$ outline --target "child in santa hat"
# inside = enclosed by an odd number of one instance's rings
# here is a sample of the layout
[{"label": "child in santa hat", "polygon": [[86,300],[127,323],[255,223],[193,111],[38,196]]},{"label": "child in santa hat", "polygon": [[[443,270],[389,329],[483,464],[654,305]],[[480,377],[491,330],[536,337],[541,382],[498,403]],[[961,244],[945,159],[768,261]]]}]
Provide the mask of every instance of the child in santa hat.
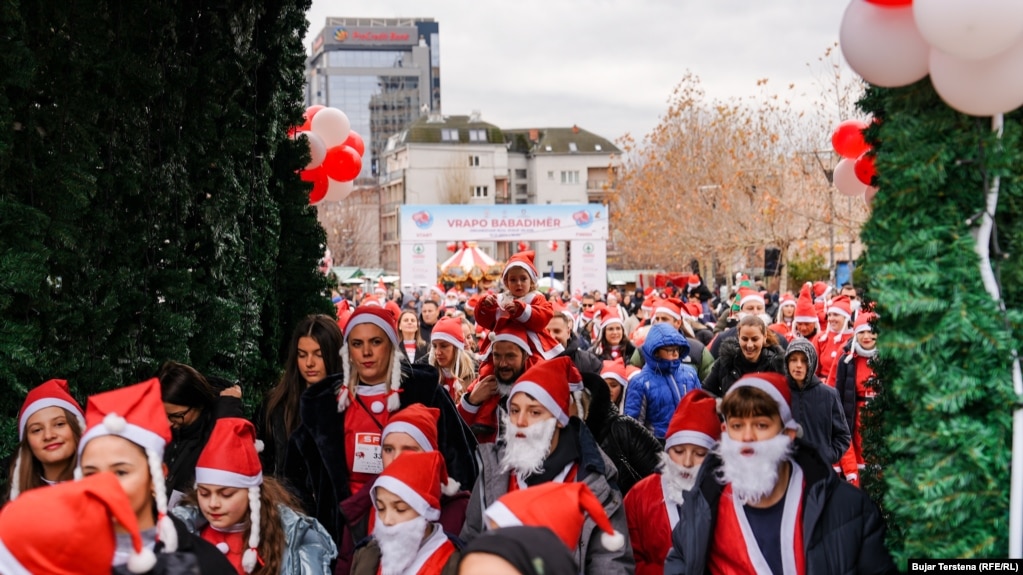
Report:
[{"label": "child in santa hat", "polygon": [[442,487],[449,484],[443,456],[435,451],[421,453],[408,453],[394,460],[374,482],[370,493],[376,513],[372,539],[356,551],[351,571],[352,575],[435,575],[454,573],[459,559],[458,549],[437,521],[440,516],[440,502]]},{"label": "child in santa hat", "polygon": [[296,573],[329,574],[331,561],[337,554],[336,547],[326,530],[316,521],[297,511],[299,504],[281,484],[271,477],[264,477],[258,455],[262,442],[255,440],[255,429],[249,421],[239,418],[224,418],[217,421],[206,446],[199,457],[195,471],[196,487],[173,512],[189,529],[217,547],[229,560],[239,575],[255,573],[269,575]]},{"label": "child in santa hat", "polygon": [[19,412],[18,421],[19,444],[14,455],[14,463],[9,480],[10,489],[8,499],[13,501],[22,492],[72,479],[77,460],[78,444],[85,427],[84,413],[77,401],[70,394],[66,380],[53,379],[41,384],[29,392]]},{"label": "child in santa hat", "polygon": [[694,487],[702,463],[719,441],[721,434],[721,423],[718,416],[716,398],[703,390],[694,390],[686,395],[675,411],[668,429],[660,472],[646,477],[634,486],[623,498],[635,560],[637,575],[653,575],[663,573],[665,558],[671,548],[671,532],[678,523],[684,494]]},{"label": "child in santa hat", "polygon": [[811,575],[838,573],[894,573],[896,568],[884,544],[884,523],[876,506],[863,492],[842,481],[814,450],[797,438],[801,427],[792,416],[790,388],[784,376],[773,373],[754,373],[743,376],[729,388],[719,408],[725,420],[720,444],[704,462],[696,485],[685,498],[663,573],[669,575],[714,572],[741,573],[787,573]]},{"label": "child in santa hat", "polygon": [[[115,532],[114,521],[120,526],[131,547],[131,555],[126,566],[128,573],[147,573],[156,565],[156,559],[152,551],[144,547],[132,505],[117,478],[111,473],[101,473],[78,481],[66,482],[46,491],[33,491],[6,506],[0,518],[0,573],[15,575],[45,574],[50,575],[110,575],[118,536]],[[52,518],[56,521],[40,521],[39,518]]]},{"label": "child in santa hat", "polygon": [[789,292],[782,294],[779,300],[775,322],[767,327],[789,340],[795,336],[794,320],[796,307],[797,303],[795,297]]},{"label": "child in santa hat", "polygon": [[428,363],[437,368],[440,374],[440,383],[451,396],[456,405],[460,400],[462,395],[476,377],[475,363],[468,351],[461,318],[445,317],[438,320],[431,333],[431,349],[428,356]]},{"label": "child in santa hat", "polygon": [[877,338],[872,326],[878,316],[872,312],[861,312],[856,319],[853,337],[846,346],[844,354],[831,373],[828,383],[835,388],[841,400],[846,419],[852,435],[852,443],[842,458],[841,465],[843,473],[847,480],[855,485],[859,485],[859,476],[866,463],[863,452],[861,431],[863,410],[876,394],[875,389],[867,382],[876,375],[869,362],[877,355]]},{"label": "child in santa hat", "polygon": [[[135,512],[144,545],[158,554],[156,573],[166,573],[167,566],[185,561],[194,562],[202,573],[232,573],[233,569],[228,561],[213,545],[190,533],[182,523],[168,514],[163,452],[171,437],[171,430],[161,398],[159,379],[153,378],[144,382],[89,397],[85,415],[87,428],[79,444],[79,461],[75,473],[76,477],[91,476],[107,471],[115,473]],[[136,552],[130,541],[119,537],[113,564],[117,566],[129,563]],[[117,532],[124,533],[124,526],[120,525]]]}]

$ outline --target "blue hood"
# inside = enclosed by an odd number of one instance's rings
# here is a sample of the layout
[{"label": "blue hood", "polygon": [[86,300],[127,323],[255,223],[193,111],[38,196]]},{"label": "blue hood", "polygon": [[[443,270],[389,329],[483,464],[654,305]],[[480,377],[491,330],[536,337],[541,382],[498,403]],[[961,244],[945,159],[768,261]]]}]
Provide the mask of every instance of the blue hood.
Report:
[{"label": "blue hood", "polygon": [[[681,362],[681,358],[688,356],[690,346],[686,338],[676,329],[668,323],[659,323],[650,328],[641,349],[645,362],[658,372],[674,371]],[[680,346],[680,353],[679,360],[668,361],[659,359],[654,356],[656,349],[666,346]]]}]

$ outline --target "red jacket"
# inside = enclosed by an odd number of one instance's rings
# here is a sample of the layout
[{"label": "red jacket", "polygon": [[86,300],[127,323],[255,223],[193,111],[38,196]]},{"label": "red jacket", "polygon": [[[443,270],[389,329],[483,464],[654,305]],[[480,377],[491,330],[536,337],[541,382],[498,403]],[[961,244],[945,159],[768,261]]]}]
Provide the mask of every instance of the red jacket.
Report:
[{"label": "red jacket", "polygon": [[[542,293],[534,291],[527,294],[520,298],[515,298],[516,311],[510,316],[520,322],[528,333],[530,346],[534,354],[538,354],[545,359],[552,359],[562,353],[564,349],[558,341],[551,336],[546,327],[553,316],[553,308],[551,304]],[[474,315],[478,325],[492,332],[497,324],[498,318],[509,315],[505,310],[496,304],[490,306],[485,299],[480,303]]]},{"label": "red jacket", "polygon": [[671,532],[672,528],[670,524],[663,492],[660,474],[654,473],[646,477],[634,485],[625,496],[624,501],[625,512],[636,566],[636,575],[663,575],[665,559],[672,546]]},{"label": "red jacket", "polygon": [[818,355],[818,368],[816,374],[822,381],[829,381],[830,373],[838,360],[842,356],[844,348],[853,334],[852,329],[848,329],[839,334],[830,331],[826,331],[818,335],[814,338],[813,343]]}]

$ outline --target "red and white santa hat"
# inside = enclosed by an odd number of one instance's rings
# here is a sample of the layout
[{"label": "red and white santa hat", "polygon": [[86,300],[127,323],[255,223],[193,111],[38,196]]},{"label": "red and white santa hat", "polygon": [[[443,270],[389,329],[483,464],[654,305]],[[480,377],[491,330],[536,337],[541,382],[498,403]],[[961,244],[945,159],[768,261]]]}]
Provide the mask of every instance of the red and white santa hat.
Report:
[{"label": "red and white santa hat", "polygon": [[149,573],[157,563],[152,551],[144,546],[133,507],[116,476],[107,471],[82,479],[28,492],[16,501],[9,502],[0,515],[0,573],[12,575],[68,575],[110,573],[117,545],[114,521],[131,536],[132,550],[126,566],[131,573]]},{"label": "red and white santa hat", "polygon": [[688,276],[687,285],[687,289],[694,289],[699,287],[703,284],[697,274],[692,274]]},{"label": "red and white santa hat", "polygon": [[443,491],[441,486],[450,484],[443,456],[437,451],[421,453],[407,453],[395,459],[390,465],[386,467],[373,483],[370,493],[374,506],[376,505],[377,489],[382,488],[396,495],[419,515],[429,521],[437,521],[440,517],[440,501]]},{"label": "red and white santa hat", "polygon": [[381,433],[381,444],[389,434],[397,432],[405,433],[412,437],[424,452],[436,451],[438,447],[438,433],[437,428],[440,415],[440,409],[429,407],[419,403],[414,403],[390,416],[388,423]]},{"label": "red and white santa hat", "polygon": [[532,356],[529,335],[522,323],[512,319],[507,316],[501,316],[497,321],[493,330],[488,335],[491,344],[481,358],[482,361],[488,358],[493,348],[493,344],[499,342],[505,342],[512,343],[521,348],[524,352],[526,356]]},{"label": "red and white santa hat", "polygon": [[644,299],[641,305],[641,310],[646,311],[649,315],[653,315],[653,312],[659,299],[655,294],[651,295],[647,295]]},{"label": "red and white santa hat", "polygon": [[258,454],[262,449],[262,442],[256,439],[255,429],[252,423],[242,418],[227,417],[217,420],[208,440],[197,461],[195,472],[195,483],[199,484],[242,489],[248,489],[250,531],[248,541],[248,547],[243,555],[242,566],[246,573],[251,573],[259,562],[258,551],[260,535],[260,487],[263,482],[262,468]]},{"label": "red and white santa hat", "polygon": [[830,304],[827,308],[827,313],[835,313],[843,316],[847,321],[851,321],[852,317],[851,302],[848,296],[840,295],[831,300]]},{"label": "red and white santa hat", "polygon": [[681,308],[682,316],[697,319],[701,316],[703,311],[702,306],[698,303],[694,301],[690,301],[683,304]]},{"label": "red and white santa hat", "polygon": [[819,319],[816,311],[812,297],[812,284],[808,282],[801,288],[799,297],[796,303],[796,308],[793,320],[796,323],[819,323]]},{"label": "red and white santa hat", "polygon": [[[344,412],[350,404],[355,392],[352,376],[356,368],[350,357],[347,340],[356,326],[367,324],[375,326],[382,330],[392,345],[392,361],[388,386],[386,408],[390,413],[400,408],[399,394],[402,379],[401,360],[402,353],[397,353],[403,346],[398,336],[397,319],[389,310],[380,307],[368,306],[359,306],[354,310],[347,323],[340,352],[343,370],[343,384],[338,392],[338,412]],[[374,402],[370,408],[378,413],[383,412],[385,405],[381,402]],[[381,382],[361,382],[367,384],[374,385]]]},{"label": "red and white santa hat", "polygon": [[446,342],[460,350],[464,350],[466,345],[462,329],[461,321],[455,318],[445,317],[436,321],[431,333],[431,342],[440,341]]},{"label": "red and white santa hat", "polygon": [[877,320],[877,314],[870,312],[862,312],[858,314],[854,327],[854,335],[865,331],[869,332],[873,332],[873,328],[871,324]]},{"label": "red and white santa hat", "polygon": [[379,278],[376,286],[373,292],[378,295],[387,295],[388,289],[382,278]]},{"label": "red and white santa hat", "polygon": [[437,295],[440,299],[444,298],[446,294],[446,290],[442,284],[437,284],[429,288],[431,292]]},{"label": "red and white santa hat", "polygon": [[636,366],[628,365],[625,367],[627,380],[630,382],[640,373],[641,373],[642,369]]},{"label": "red and white santa hat", "polygon": [[600,324],[600,328],[601,334],[609,325],[622,325],[624,328],[624,323],[617,310],[609,308],[602,312]]},{"label": "red and white santa hat", "polygon": [[[76,400],[70,394],[69,387],[66,380],[58,379],[51,379],[32,389],[27,395],[18,415],[18,432],[19,442],[23,441],[29,419],[40,410],[52,407],[59,407],[72,414],[76,419],[80,430],[84,432],[86,425],[83,410]],[[20,445],[14,454],[15,460],[15,467],[12,475],[9,500],[15,500],[20,493],[19,479],[21,466],[21,450]]]},{"label": "red and white santa hat", "polygon": [[534,262],[535,256],[535,252],[531,250],[527,250],[514,254],[509,258],[502,275],[502,284],[504,281],[510,269],[517,267],[524,269],[535,284],[537,280],[537,273]]},{"label": "red and white santa hat", "polygon": [[88,400],[85,416],[87,427],[78,444],[78,465],[75,470],[75,478],[82,478],[81,456],[90,441],[99,437],[113,435],[125,438],[143,449],[147,458],[158,516],[157,521],[157,539],[163,542],[165,554],[177,551],[177,532],[168,514],[166,488],[163,470],[163,458],[165,447],[172,437],[170,424],[162,401],[160,383],[156,377],[144,382],[91,396]]},{"label": "red and white santa hat", "polygon": [[658,300],[654,307],[653,314],[663,313],[668,315],[678,321],[682,319],[682,315],[681,308],[682,302],[675,298],[667,298]]},{"label": "red and white santa hat", "polygon": [[726,393],[725,397],[743,387],[752,387],[764,392],[777,403],[779,412],[784,428],[796,430],[798,435],[802,435],[802,429],[799,423],[794,420],[791,411],[791,392],[785,376],[781,374],[769,372],[754,372],[743,376],[734,383]]},{"label": "red and white santa hat", "polygon": [[796,300],[792,293],[786,292],[780,296],[779,301],[779,307],[791,306],[796,307]]},{"label": "red and white santa hat", "polygon": [[762,305],[765,305],[765,300],[763,295],[758,290],[742,287],[740,287],[738,291],[739,295],[739,304],[740,308],[747,303],[754,302],[758,302]]},{"label": "red and white santa hat", "polygon": [[601,543],[608,551],[618,551],[625,547],[626,540],[625,535],[615,530],[602,504],[584,482],[572,482],[566,483],[548,482],[536,486],[511,492],[500,497],[484,511],[484,517],[499,527],[526,526],[547,527],[556,534],[571,552],[578,548],[587,514],[601,531]]},{"label": "red and white santa hat", "polygon": [[582,378],[570,357],[563,356],[536,364],[525,371],[514,385],[508,395],[508,403],[517,393],[525,393],[537,401],[549,411],[562,426],[567,425],[569,421],[570,382],[581,382]]},{"label": "red and white santa hat", "polygon": [[625,365],[621,360],[604,360],[602,363],[602,368],[600,374],[603,379],[611,379],[617,381],[620,385],[624,387],[628,385],[628,378]]},{"label": "red and white santa hat", "polygon": [[825,282],[821,281],[817,281],[812,284],[814,299],[815,297],[815,301],[825,301],[832,290],[832,287]]},{"label": "red and white santa hat", "polygon": [[464,309],[470,313],[474,312],[483,296],[481,294],[477,293],[468,298],[464,305]]},{"label": "red and white santa hat", "polygon": [[691,391],[685,395],[673,414],[666,432],[665,451],[676,445],[687,444],[693,444],[711,450],[719,441],[722,433],[721,424],[717,409],[717,398],[705,391],[697,389]]}]

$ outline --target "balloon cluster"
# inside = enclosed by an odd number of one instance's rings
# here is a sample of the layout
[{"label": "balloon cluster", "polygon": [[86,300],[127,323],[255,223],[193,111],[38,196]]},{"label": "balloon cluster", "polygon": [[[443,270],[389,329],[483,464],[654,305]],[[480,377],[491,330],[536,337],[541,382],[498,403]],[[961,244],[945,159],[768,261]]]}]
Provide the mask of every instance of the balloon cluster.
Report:
[{"label": "balloon cluster", "polygon": [[353,181],[361,171],[365,147],[362,137],[352,130],[348,117],[339,109],[316,105],[305,109],[303,124],[289,131],[289,135],[294,139],[303,138],[308,142],[311,160],[300,173],[301,180],[314,184],[309,198],[310,204],[316,204],[322,201],[339,201],[345,199],[354,189]]},{"label": "balloon cluster", "polygon": [[468,248],[468,242],[462,241],[464,242],[447,242],[446,247],[447,251],[452,252],[452,253],[456,252],[460,249],[464,250]]},{"label": "balloon cluster", "polygon": [[555,251],[555,253],[558,249],[558,242],[553,240],[549,242],[548,246],[551,251]]},{"label": "balloon cluster", "polygon": [[882,87],[897,87],[909,85],[929,75],[936,92],[951,108],[975,116],[990,116],[1011,111],[1023,104],[1023,3],[1014,0],[852,0],[845,11],[840,30],[840,43],[844,57],[852,69],[870,83]]},{"label": "balloon cluster", "polygon": [[523,241],[521,241],[517,243],[517,248],[519,252],[526,251],[529,247],[527,243]]},{"label": "balloon cluster", "polygon": [[842,158],[836,166],[833,175],[833,183],[841,194],[851,197],[863,197],[868,206],[878,191],[873,185],[873,179],[876,175],[873,150],[865,140],[863,131],[868,127],[867,123],[857,120],[847,120],[840,123],[832,133],[832,144],[835,151]]}]

